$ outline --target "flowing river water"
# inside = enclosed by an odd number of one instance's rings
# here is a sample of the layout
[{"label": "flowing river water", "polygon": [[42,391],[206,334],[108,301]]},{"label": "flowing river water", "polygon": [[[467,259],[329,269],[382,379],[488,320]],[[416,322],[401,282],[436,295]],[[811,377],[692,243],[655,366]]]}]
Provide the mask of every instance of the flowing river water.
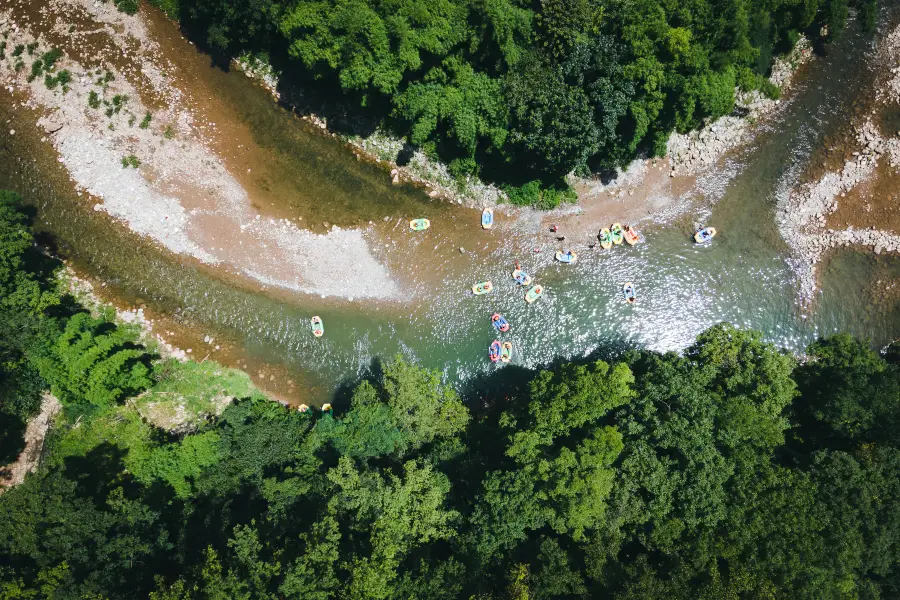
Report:
[{"label": "flowing river water", "polygon": [[[447,380],[461,388],[498,368],[487,361],[487,347],[496,336],[488,321],[492,312],[502,312],[513,326],[503,337],[514,343],[513,365],[532,368],[560,359],[582,358],[599,350],[633,347],[672,350],[684,348],[704,329],[723,320],[761,330],[768,341],[798,352],[819,335],[844,330],[884,345],[900,334],[900,312],[896,302],[873,302],[867,291],[872,281],[900,281],[900,260],[843,250],[835,253],[821,269],[822,294],[814,307],[804,313],[797,306],[795,278],[785,262],[786,248],[773,222],[775,202],[803,179],[820,145],[849,121],[862,89],[873,78],[864,60],[872,41],[852,28],[842,41],[808,66],[780,115],[763,127],[752,146],[726,162],[700,186],[705,197],[690,202],[681,216],[666,223],[640,222],[643,244],[606,251],[587,248],[587,238],[565,241],[579,252],[579,261],[571,267],[554,262],[552,252],[560,246],[547,230],[547,218],[530,211],[498,211],[495,230],[481,231],[478,211],[429,199],[420,189],[392,185],[382,169],[359,161],[337,141],[312,130],[240,74],[214,69],[202,55],[184,57],[206,89],[250,131],[255,154],[243,159],[253,165],[250,184],[269,202],[259,210],[306,224],[321,234],[324,223],[363,228],[375,255],[400,281],[404,299],[385,301],[326,298],[267,288],[173,255],[130,233],[77,195],[49,145],[8,100],[0,103],[0,118],[9,123],[0,135],[0,187],[19,190],[36,209],[36,229],[81,271],[107,284],[106,295],[128,305],[144,305],[183,337],[179,345],[196,347],[194,357],[211,349],[200,340],[208,334],[224,347],[217,360],[247,368],[263,387],[275,388],[287,401],[320,403],[329,400],[336,389],[366,373],[374,360],[400,353],[444,372]],[[516,260],[545,288],[544,298],[529,306],[508,274]],[[712,244],[700,248],[689,237],[695,222],[708,222],[720,231]],[[473,282],[493,279],[495,292],[477,298],[468,292]],[[321,314],[327,334],[319,340],[310,336],[309,317]],[[626,281],[636,283],[639,303],[624,304],[620,287]],[[408,230],[408,218],[430,217],[432,229],[417,233]],[[595,230],[609,223],[580,223]]]}]

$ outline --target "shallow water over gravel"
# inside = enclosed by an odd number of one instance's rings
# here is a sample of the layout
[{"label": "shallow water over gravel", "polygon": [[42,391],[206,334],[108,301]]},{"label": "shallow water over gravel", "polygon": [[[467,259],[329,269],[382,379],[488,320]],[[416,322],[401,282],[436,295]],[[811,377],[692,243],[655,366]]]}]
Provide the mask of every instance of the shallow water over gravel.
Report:
[{"label": "shallow water over gravel", "polygon": [[[552,260],[559,245],[532,214],[498,215],[495,231],[480,231],[477,212],[431,201],[419,190],[390,187],[387,174],[359,162],[336,142],[308,130],[238,73],[208,72],[208,82],[250,128],[265,154],[258,159],[259,181],[268,188],[274,216],[305,216],[306,223],[327,219],[345,225],[374,221],[371,234],[376,258],[387,264],[410,299],[405,302],[368,302],[328,299],[267,290],[229,279],[212,269],[174,258],[93,212],[76,195],[45,144],[23,122],[15,139],[0,134],[0,185],[21,190],[38,209],[39,230],[50,234],[79,268],[109,283],[116,298],[145,303],[197,332],[194,340],[208,334],[236,349],[225,361],[235,364],[276,364],[301,384],[286,395],[294,401],[326,401],[336,387],[363,374],[374,359],[400,352],[446,372],[447,380],[461,385],[495,368],[486,361],[487,347],[495,335],[489,324],[490,313],[500,311],[510,320],[514,364],[533,368],[559,358],[579,358],[601,348],[633,346],[673,351],[687,346],[701,330],[723,320],[762,330],[769,341],[796,351],[820,334],[845,329],[881,344],[900,334],[900,313],[890,296],[875,302],[863,292],[870,278],[896,279],[900,261],[841,252],[824,270],[823,293],[814,312],[802,316],[796,305],[796,282],[785,260],[786,249],[773,223],[775,200],[796,185],[820,141],[846,122],[854,98],[867,76],[863,54],[870,42],[851,32],[828,56],[812,62],[781,115],[760,134],[755,145],[704,187],[709,201],[668,225],[643,224],[644,242],[638,246],[588,250],[585,240],[567,240],[579,253],[578,263],[567,267]],[[547,291],[536,305],[527,305],[509,274],[516,259]],[[689,238],[695,221],[713,224],[720,232],[710,246],[696,247]],[[479,298],[467,293],[474,281],[493,279],[495,293]],[[431,217],[433,229],[415,234],[405,227],[406,218]],[[640,302],[626,306],[620,294],[624,281],[635,282]],[[308,319],[321,314],[327,331],[321,340],[311,337]],[[0,118],[16,120],[4,98]]]}]

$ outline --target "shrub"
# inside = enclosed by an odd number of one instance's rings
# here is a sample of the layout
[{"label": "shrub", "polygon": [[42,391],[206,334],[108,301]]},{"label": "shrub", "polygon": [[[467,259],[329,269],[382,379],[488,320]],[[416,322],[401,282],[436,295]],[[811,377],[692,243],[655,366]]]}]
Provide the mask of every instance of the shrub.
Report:
[{"label": "shrub", "polygon": [[54,69],[57,62],[63,55],[62,51],[58,48],[54,48],[41,56],[40,60],[43,64],[44,69],[47,71],[51,71]]},{"label": "shrub", "polygon": [[27,78],[27,80],[29,83],[39,76],[43,74],[44,65],[41,59],[36,59],[32,64],[31,71]]},{"label": "shrub", "polygon": [[129,15],[133,15],[137,13],[139,6],[137,0],[114,0],[115,4],[119,11]]},{"label": "shrub", "polygon": [[91,90],[88,97],[88,104],[90,108],[95,109],[99,108],[101,104],[101,101],[96,91]]},{"label": "shrub", "polygon": [[559,206],[561,199],[561,194],[558,190],[552,189],[546,189],[541,192],[541,197],[536,206],[541,209],[546,210],[550,210]]},{"label": "shrub", "polygon": [[[110,71],[106,71],[103,77],[98,77],[96,84],[103,87],[104,89],[108,86],[109,82],[113,81],[115,78],[114,74]],[[99,75],[100,71],[98,70],[96,74]]]},{"label": "shrub", "polygon": [[64,91],[68,90],[68,85],[71,81],[71,73],[67,70],[61,70],[55,77],[48,74],[45,77],[45,84],[48,89],[53,89],[59,85],[62,85]]},{"label": "shrub", "polygon": [[448,165],[448,170],[455,179],[459,181],[464,181],[468,175],[476,175],[478,166],[474,158],[468,157],[466,158],[457,158],[451,161]]},{"label": "shrub", "polygon": [[667,143],[670,135],[670,131],[658,131],[654,134],[652,147],[651,149],[653,157],[664,157],[667,153]]},{"label": "shrub", "polygon": [[781,95],[781,88],[776,85],[767,79],[763,78],[763,80],[759,89],[767,98],[774,100],[780,99]]},{"label": "shrub", "polygon": [[151,123],[152,117],[151,113],[147,112],[139,126],[142,129],[147,129]]},{"label": "shrub", "polygon": [[13,53],[12,54],[13,57],[18,57],[24,52],[25,48],[25,46],[21,44],[18,44],[14,49]]},{"label": "shrub", "polygon": [[150,0],[150,3],[160,9],[170,18],[177,19],[180,13],[180,5],[178,0]]},{"label": "shrub", "polygon": [[510,203],[521,206],[532,206],[537,204],[540,200],[541,185],[539,181],[535,180],[520,186],[504,186],[504,190],[509,198]]},{"label": "shrub", "polygon": [[31,56],[33,55],[35,50],[38,46],[38,42],[31,42],[33,43],[29,43],[26,47],[27,55]]},{"label": "shrub", "polygon": [[130,166],[136,169],[141,165],[140,161],[137,156],[133,155],[127,155],[122,158],[122,165],[124,169]]},{"label": "shrub", "polygon": [[533,206],[544,210],[548,210],[558,207],[561,202],[577,202],[577,196],[576,192],[568,187],[543,187],[540,181],[535,180],[520,186],[504,186],[504,190],[508,196],[511,203],[521,206]]},{"label": "shrub", "polygon": [[128,99],[127,95],[120,95],[118,94],[113,97],[111,102],[107,104],[108,108],[105,113],[107,117],[111,117],[115,114],[117,114],[121,111]]}]

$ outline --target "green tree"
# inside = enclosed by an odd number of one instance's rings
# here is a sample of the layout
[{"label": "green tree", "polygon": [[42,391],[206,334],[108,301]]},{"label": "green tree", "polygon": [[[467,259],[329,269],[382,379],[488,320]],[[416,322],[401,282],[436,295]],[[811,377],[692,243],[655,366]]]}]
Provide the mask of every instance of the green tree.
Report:
[{"label": "green tree", "polygon": [[134,334],[102,318],[96,318],[87,313],[78,313],[68,320],[62,333],[51,347],[35,356],[35,361],[41,373],[61,401],[69,403],[85,402],[100,407],[112,404],[143,391],[151,385],[150,356],[142,346],[138,345]]},{"label": "green tree", "polygon": [[799,369],[797,380],[800,387],[801,396],[795,408],[801,427],[797,435],[815,447],[823,446],[849,448],[868,442],[890,442],[895,439],[900,411],[900,370],[896,365],[888,363],[865,344],[846,335],[836,335],[813,343],[808,350],[811,359]]}]

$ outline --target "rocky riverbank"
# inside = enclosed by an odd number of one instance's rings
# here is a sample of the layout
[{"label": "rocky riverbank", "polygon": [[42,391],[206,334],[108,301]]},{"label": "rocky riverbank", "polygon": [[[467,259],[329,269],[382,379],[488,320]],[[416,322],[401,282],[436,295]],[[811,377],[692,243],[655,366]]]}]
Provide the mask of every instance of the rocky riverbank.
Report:
[{"label": "rocky riverbank", "polygon": [[[365,137],[330,132],[327,119],[309,111],[298,111],[299,116],[328,135],[338,138],[350,146],[358,157],[381,164],[396,183],[412,183],[425,189],[429,196],[477,208],[493,206],[506,200],[506,194],[496,186],[470,176],[463,182],[453,177],[443,163],[431,159],[420,150],[415,150],[407,163],[401,166],[396,162],[406,145],[403,140],[381,129]],[[687,134],[672,133],[667,144],[668,161],[665,166],[671,169],[671,176],[696,174],[711,167],[727,152],[749,142],[759,120],[771,116],[781,105],[781,101],[767,98],[758,91],[744,92],[736,90],[736,115],[726,116]],[[660,159],[637,159],[608,183],[601,183],[597,178],[569,176],[569,182],[579,193],[580,199],[587,201],[595,200],[605,193],[632,193],[643,181],[635,179],[634,174],[659,168]],[[785,93],[789,89],[795,72],[813,56],[810,42],[802,36],[793,50],[787,56],[775,58],[769,81]],[[235,59],[232,64],[267,90],[277,100],[284,100],[279,91],[279,74],[266,62],[248,54]],[[562,212],[573,212],[564,207]],[[639,208],[641,215],[647,211]]]},{"label": "rocky riverbank", "polygon": [[[782,104],[782,100],[766,98],[760,91],[742,92],[738,90],[736,94],[736,105],[735,114],[722,117],[698,130],[684,134],[672,133],[667,144],[667,151],[670,158],[673,175],[680,173],[696,173],[711,167],[727,152],[747,143],[752,137],[755,125],[763,118],[770,118]],[[782,94],[789,90],[797,70],[813,56],[810,42],[803,36],[787,56],[775,58],[769,81],[780,89]]]},{"label": "rocky riverbank", "polygon": [[817,266],[826,251],[836,247],[854,245],[871,247],[876,254],[900,251],[900,236],[890,231],[884,231],[873,225],[833,229],[826,226],[827,217],[837,210],[842,198],[859,186],[872,178],[880,162],[886,161],[893,167],[900,165],[900,136],[885,137],[872,121],[878,108],[888,105],[900,105],[900,27],[896,27],[881,41],[876,57],[877,63],[885,75],[877,85],[876,100],[869,116],[854,128],[857,151],[852,152],[852,158],[846,161],[841,170],[828,172],[817,181],[805,185],[779,199],[776,218],[781,233],[791,250],[790,262],[799,277],[801,302],[808,303],[814,300],[817,287]]},{"label": "rocky riverbank", "polygon": [[157,44],[148,36],[141,15],[127,16],[110,5],[84,0],[55,0],[38,12],[23,0],[0,13],[0,31],[5,35],[6,55],[0,62],[0,82],[19,112],[34,114],[86,202],[126,224],[134,232],[149,237],[171,251],[228,270],[269,286],[319,295],[390,299],[399,296],[398,285],[372,252],[364,230],[333,228],[325,234],[316,234],[284,221],[264,217],[209,143],[217,134],[216,125],[194,110],[190,90],[175,85],[177,67],[161,57]]}]

